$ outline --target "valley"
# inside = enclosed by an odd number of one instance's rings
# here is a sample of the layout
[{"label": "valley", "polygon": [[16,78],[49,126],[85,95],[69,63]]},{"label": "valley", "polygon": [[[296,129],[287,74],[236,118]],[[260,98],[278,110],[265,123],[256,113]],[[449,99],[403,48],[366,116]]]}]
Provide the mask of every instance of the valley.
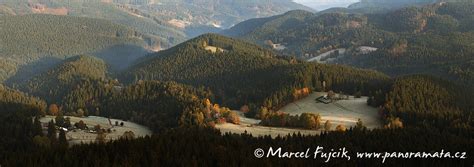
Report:
[{"label": "valley", "polygon": [[[471,166],[474,162],[474,56],[474,2],[446,2],[442,0],[363,0],[346,8],[332,8],[318,12],[291,0],[5,0],[0,0],[0,166],[256,166]],[[272,156],[260,157],[260,151],[270,154],[267,148],[280,148],[293,152],[321,147],[328,153],[342,149],[350,152],[351,159],[330,158],[300,159]],[[439,150],[468,156],[464,157],[415,158],[391,157],[378,158],[377,154],[420,152],[436,154]],[[367,153],[367,158],[359,157],[359,153]]]},{"label": "valley", "polygon": [[86,17],[107,20],[115,23],[124,25],[150,37],[148,40],[152,48],[155,47],[167,49],[180,43],[204,33],[217,32],[248,19],[256,17],[266,17],[292,10],[300,9],[312,11],[311,8],[295,3],[290,0],[279,0],[269,4],[264,1],[227,1],[213,0],[209,1],[193,0],[163,0],[156,2],[149,0],[133,0],[135,1],[121,0],[104,1],[98,0],[77,0],[73,1],[53,0],[2,0],[0,3],[0,15],[12,15],[45,14]]},{"label": "valley", "polygon": [[147,48],[149,47],[146,41],[147,36],[125,26],[117,24],[104,20],[80,17],[45,15],[27,15],[23,16],[0,16],[0,64],[5,64],[0,67],[0,82],[10,84],[17,83],[21,83],[30,78],[39,72],[45,71],[65,59],[79,55],[92,55],[100,58],[106,61],[112,70],[117,70],[125,68],[134,60],[145,55],[150,52]]}]

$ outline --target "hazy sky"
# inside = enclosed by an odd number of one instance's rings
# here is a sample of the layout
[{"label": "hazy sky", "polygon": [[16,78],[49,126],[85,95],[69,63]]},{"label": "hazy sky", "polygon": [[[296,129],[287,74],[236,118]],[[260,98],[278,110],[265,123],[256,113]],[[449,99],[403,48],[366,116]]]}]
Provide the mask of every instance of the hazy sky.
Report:
[{"label": "hazy sky", "polygon": [[317,10],[322,10],[327,9],[333,7],[346,7],[351,4],[360,1],[358,0],[292,0],[295,2],[300,3],[313,8]]}]

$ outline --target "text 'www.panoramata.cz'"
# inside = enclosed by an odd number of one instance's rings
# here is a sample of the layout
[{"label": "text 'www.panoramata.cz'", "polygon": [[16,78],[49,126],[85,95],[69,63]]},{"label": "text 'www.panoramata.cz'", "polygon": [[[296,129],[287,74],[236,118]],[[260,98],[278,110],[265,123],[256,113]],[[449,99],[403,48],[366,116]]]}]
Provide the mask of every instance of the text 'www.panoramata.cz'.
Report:
[{"label": "text 'www.panoramata.cz'", "polygon": [[254,156],[257,158],[267,158],[306,159],[318,159],[322,160],[327,163],[334,159],[350,161],[353,155],[358,159],[380,159],[381,163],[385,163],[389,159],[451,159],[467,159],[466,152],[451,152],[442,150],[435,152],[356,152],[355,154],[351,154],[351,152],[344,147],[336,149],[326,149],[321,146],[314,148],[307,148],[306,150],[296,151],[284,151],[281,147],[277,148],[270,147],[265,150],[260,148],[254,149]]}]

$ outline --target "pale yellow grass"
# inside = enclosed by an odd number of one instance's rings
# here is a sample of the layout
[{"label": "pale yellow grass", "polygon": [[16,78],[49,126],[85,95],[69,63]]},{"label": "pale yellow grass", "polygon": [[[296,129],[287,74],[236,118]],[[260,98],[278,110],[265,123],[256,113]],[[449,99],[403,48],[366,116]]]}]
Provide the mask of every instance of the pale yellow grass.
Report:
[{"label": "pale yellow grass", "polygon": [[[367,97],[355,98],[352,96],[347,100],[342,100],[338,101],[333,104],[316,103],[315,99],[325,94],[324,92],[315,92],[309,96],[298,101],[290,104],[282,108],[280,111],[288,113],[292,115],[299,115],[303,113],[311,113],[320,114],[322,118],[321,126],[323,126],[325,121],[329,120],[331,122],[332,126],[331,130],[334,130],[337,125],[343,125],[348,128],[354,126],[359,119],[361,119],[365,126],[369,129],[378,128],[382,126],[381,120],[376,108],[371,107],[366,104]],[[216,128],[220,129],[222,133],[233,133],[240,134],[245,132],[253,135],[254,136],[260,136],[269,135],[273,137],[280,136],[284,136],[295,133],[300,133],[303,135],[315,135],[320,134],[323,129],[317,130],[310,130],[289,128],[271,127],[261,126],[257,124],[261,121],[260,120],[245,118],[242,113],[238,111],[234,111],[240,115],[242,124],[238,125],[228,123],[216,125]]]},{"label": "pale yellow grass", "polygon": [[[72,125],[73,124],[82,120],[89,128],[91,128],[96,125],[100,125],[102,127],[100,128],[109,129],[109,127],[112,131],[111,133],[107,133],[106,140],[114,140],[118,139],[127,131],[132,131],[135,135],[135,137],[143,137],[148,135],[152,135],[152,131],[146,127],[132,122],[124,121],[115,119],[111,119],[112,124],[115,125],[115,121],[124,122],[124,126],[111,126],[107,118],[101,117],[91,116],[89,117],[82,117],[84,118],[76,117],[70,117]],[[70,144],[79,144],[82,142],[84,143],[95,142],[97,134],[93,133],[90,133],[86,130],[78,130],[74,131],[70,131],[66,133],[67,138]],[[46,123],[50,121],[56,117],[53,116],[47,116],[40,119],[41,123]]]}]

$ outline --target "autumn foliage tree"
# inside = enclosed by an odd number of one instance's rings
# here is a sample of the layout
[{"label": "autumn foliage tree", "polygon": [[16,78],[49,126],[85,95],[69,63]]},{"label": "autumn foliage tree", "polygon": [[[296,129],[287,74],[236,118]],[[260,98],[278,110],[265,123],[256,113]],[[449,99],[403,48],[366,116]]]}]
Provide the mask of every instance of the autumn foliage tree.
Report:
[{"label": "autumn foliage tree", "polygon": [[347,129],[345,126],[340,124],[340,126],[339,124],[336,128],[336,131],[341,132],[345,132]]},{"label": "autumn foliage tree", "polygon": [[57,104],[51,104],[48,108],[49,115],[55,116],[59,114],[59,106],[58,108]]},{"label": "autumn foliage tree", "polygon": [[324,125],[325,132],[326,131],[330,131],[332,126],[331,122],[328,120],[327,120]]},{"label": "autumn foliage tree", "polygon": [[238,114],[232,111],[228,114],[227,119],[227,121],[234,124],[240,124],[240,118]]},{"label": "autumn foliage tree", "polygon": [[308,113],[304,113],[300,115],[300,120],[302,124],[303,127],[307,129],[316,129],[316,130],[320,128],[320,126],[321,118],[319,114]]},{"label": "autumn foliage tree", "polygon": [[304,128],[305,129],[317,130],[321,128],[321,118],[319,114],[309,113],[304,113],[298,116],[299,115],[291,115],[287,113],[281,112],[270,112],[263,118],[260,124],[267,126],[284,127]]},{"label": "autumn foliage tree", "polygon": [[403,123],[400,118],[396,117],[398,118],[389,118],[388,120],[388,124],[384,127],[392,129],[403,128]]},{"label": "autumn foliage tree", "polygon": [[105,143],[106,141],[106,139],[107,133],[106,133],[101,129],[97,131],[96,141],[100,143]]}]

